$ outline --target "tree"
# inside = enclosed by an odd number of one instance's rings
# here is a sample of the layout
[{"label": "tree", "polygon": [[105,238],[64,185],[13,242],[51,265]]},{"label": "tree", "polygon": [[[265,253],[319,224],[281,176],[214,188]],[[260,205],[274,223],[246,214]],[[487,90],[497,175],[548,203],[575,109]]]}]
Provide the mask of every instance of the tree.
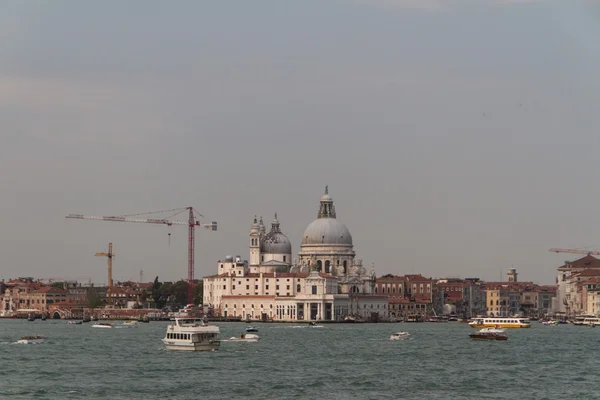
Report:
[{"label": "tree", "polygon": [[151,294],[156,307],[160,308],[164,307],[164,302],[161,302],[161,288],[162,284],[161,284],[158,279],[158,275],[156,277],[153,284]]},{"label": "tree", "polygon": [[203,282],[204,281],[200,280],[195,284],[194,289],[194,304],[197,305],[201,305],[203,302]]},{"label": "tree", "polygon": [[97,293],[93,292],[89,292],[87,298],[87,307],[90,308],[97,308],[101,306],[102,302],[101,298],[100,297]]}]

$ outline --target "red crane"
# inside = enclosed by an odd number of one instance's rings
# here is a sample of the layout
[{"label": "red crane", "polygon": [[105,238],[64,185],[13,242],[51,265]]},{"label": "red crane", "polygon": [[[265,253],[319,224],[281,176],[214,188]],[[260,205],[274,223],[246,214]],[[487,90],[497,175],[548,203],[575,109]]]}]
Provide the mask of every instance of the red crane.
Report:
[{"label": "red crane", "polygon": [[583,250],[579,249],[566,249],[556,248],[552,248],[548,251],[559,253],[583,254],[588,255],[600,255],[600,252],[596,251]]},{"label": "red crane", "polygon": [[[204,217],[198,213],[191,207],[185,207],[187,208],[160,211],[156,212],[119,216],[88,216],[80,214],[70,214],[65,218],[119,222],[147,223],[154,224],[160,224],[169,226],[176,225],[188,225],[188,279],[189,283],[188,294],[188,302],[193,305],[194,291],[194,265],[195,243],[195,227],[202,227],[216,231],[217,229],[217,221],[211,221],[211,223],[203,224],[197,220],[196,215]],[[149,214],[153,214],[177,211],[171,217],[184,211],[188,209],[188,221],[176,221],[164,218],[158,219],[137,219],[128,217]]]}]

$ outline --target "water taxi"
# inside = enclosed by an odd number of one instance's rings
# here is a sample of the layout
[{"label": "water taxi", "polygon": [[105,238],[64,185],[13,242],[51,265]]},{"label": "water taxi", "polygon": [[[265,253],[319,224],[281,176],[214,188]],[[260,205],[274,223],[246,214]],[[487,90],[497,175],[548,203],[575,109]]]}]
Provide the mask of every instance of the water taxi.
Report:
[{"label": "water taxi", "polygon": [[472,339],[485,340],[507,340],[508,338],[507,334],[506,334],[504,329],[488,327],[481,329],[476,332],[472,333],[469,335]]},{"label": "water taxi", "polygon": [[93,325],[92,324],[92,328],[113,328],[113,325],[109,323],[97,323]]},{"label": "water taxi", "polygon": [[166,345],[167,349],[174,350],[199,351],[216,350],[220,347],[219,333],[220,333],[219,327],[205,324],[202,320],[194,318],[175,318],[174,323],[168,326],[163,342]]},{"label": "water taxi", "polygon": [[24,344],[40,344],[45,342],[46,341],[46,337],[37,335],[35,336],[27,336],[20,338],[17,342],[17,343]]},{"label": "water taxi", "polygon": [[468,324],[474,328],[479,328],[479,329],[488,327],[509,328],[531,328],[531,323],[528,318],[512,317],[484,317],[482,318],[475,318]]},{"label": "water taxi", "polygon": [[227,341],[234,342],[258,342],[260,338],[258,335],[250,334],[241,334],[240,337],[232,337]]},{"label": "water taxi", "polygon": [[410,335],[408,332],[396,332],[398,333],[393,333],[389,338],[389,340],[401,340],[408,339]]}]

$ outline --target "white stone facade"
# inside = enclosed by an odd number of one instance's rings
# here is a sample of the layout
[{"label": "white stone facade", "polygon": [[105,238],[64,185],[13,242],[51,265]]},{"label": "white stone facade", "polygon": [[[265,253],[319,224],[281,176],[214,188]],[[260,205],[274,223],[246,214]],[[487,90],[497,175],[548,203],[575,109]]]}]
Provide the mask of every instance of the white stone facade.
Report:
[{"label": "white stone facade", "polygon": [[346,316],[356,316],[366,319],[384,319],[388,318],[387,297],[374,295],[375,281],[374,266],[368,274],[360,259],[356,260],[351,236],[347,228],[337,221],[333,201],[326,190],[325,195],[321,198],[318,216],[304,231],[298,263],[291,261],[292,250],[288,238],[281,232],[277,213],[268,234],[262,220],[255,217],[250,229],[249,262],[229,256],[223,261],[218,261],[217,274],[204,277],[204,305],[212,306],[216,313],[225,316],[240,316],[244,319],[267,319],[284,321],[313,320],[342,321]]}]

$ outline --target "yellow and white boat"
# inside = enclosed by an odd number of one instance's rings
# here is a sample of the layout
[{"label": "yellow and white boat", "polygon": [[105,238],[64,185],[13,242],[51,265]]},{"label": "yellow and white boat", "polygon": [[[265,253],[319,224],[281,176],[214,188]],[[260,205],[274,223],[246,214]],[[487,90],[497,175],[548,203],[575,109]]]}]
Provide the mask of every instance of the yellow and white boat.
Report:
[{"label": "yellow and white boat", "polygon": [[474,318],[469,324],[471,327],[480,329],[488,327],[505,328],[531,328],[531,322],[528,318],[512,317],[483,317],[481,318]]}]

